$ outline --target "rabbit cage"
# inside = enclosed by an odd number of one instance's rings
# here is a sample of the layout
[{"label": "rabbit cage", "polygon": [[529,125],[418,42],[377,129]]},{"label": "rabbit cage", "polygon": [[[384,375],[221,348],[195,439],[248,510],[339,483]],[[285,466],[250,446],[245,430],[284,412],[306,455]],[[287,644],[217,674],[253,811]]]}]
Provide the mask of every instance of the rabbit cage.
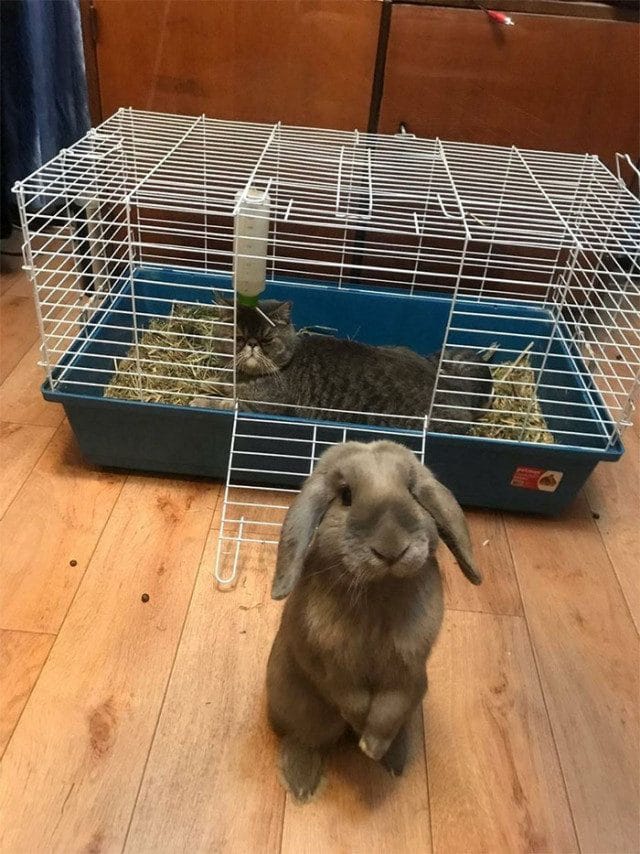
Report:
[{"label": "rabbit cage", "polygon": [[[384,135],[233,122],[122,109],[16,187],[24,235],[25,265],[33,283],[40,327],[45,398],[62,403],[85,457],[95,465],[227,478],[221,540],[232,545],[247,540],[274,542],[286,503],[272,497],[296,490],[328,443],[390,437],[411,447],[464,504],[554,514],[572,500],[598,461],[616,461],[622,454],[621,434],[630,419],[640,375],[640,204],[620,180],[593,155],[564,154],[421,139],[406,133]],[[264,271],[265,297],[292,300],[294,325],[378,345],[404,345],[422,354],[441,353],[435,390],[424,416],[381,427],[364,426],[360,412],[335,411],[330,419],[248,412],[235,397],[235,299],[220,307],[215,295],[234,296],[234,266],[247,261]],[[494,346],[492,411],[483,426],[450,416],[444,433],[438,396],[456,350]],[[242,243],[243,203],[257,199],[253,238]],[[196,394],[220,399],[221,410],[190,407]]]}]

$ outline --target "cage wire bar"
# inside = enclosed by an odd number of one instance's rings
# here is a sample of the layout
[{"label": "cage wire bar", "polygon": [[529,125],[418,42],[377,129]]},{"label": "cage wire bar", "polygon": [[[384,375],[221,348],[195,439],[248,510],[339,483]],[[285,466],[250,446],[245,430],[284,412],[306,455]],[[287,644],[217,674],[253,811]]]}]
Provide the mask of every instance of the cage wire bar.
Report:
[{"label": "cage wire bar", "polygon": [[[188,406],[195,390],[228,408],[235,399],[235,300],[207,314],[216,293],[232,297],[234,218],[249,189],[268,194],[267,284],[288,283],[330,286],[335,294],[353,288],[372,293],[436,294],[450,301],[437,380],[425,419],[408,426],[421,442],[444,421],[441,395],[456,354],[462,347],[498,345],[498,363],[529,355],[536,397],[557,446],[609,449],[629,422],[640,379],[640,202],[595,156],[537,151],[416,138],[410,134],[387,135],[223,121],[123,109],[15,186],[23,229],[25,266],[34,286],[43,364],[49,388],[153,402],[159,394],[177,405]],[[220,548],[236,560],[235,544],[256,529],[270,529],[263,541],[273,542],[276,529],[259,512],[280,509],[255,500],[258,516],[253,523],[230,496],[234,488],[257,494],[240,474],[260,482],[260,471],[242,472],[243,442],[265,443],[255,432],[271,421],[235,413],[235,426],[250,432],[233,437]],[[311,468],[322,445],[303,440],[304,454],[292,443],[289,464]],[[452,419],[449,404],[446,420],[462,433],[473,423],[460,414]],[[298,410],[287,418],[302,430],[313,429]],[[527,423],[507,435],[505,441],[523,442]],[[358,413],[340,412],[335,419],[358,423]],[[345,428],[324,428],[335,438]],[[176,370],[176,355],[186,363]]]}]

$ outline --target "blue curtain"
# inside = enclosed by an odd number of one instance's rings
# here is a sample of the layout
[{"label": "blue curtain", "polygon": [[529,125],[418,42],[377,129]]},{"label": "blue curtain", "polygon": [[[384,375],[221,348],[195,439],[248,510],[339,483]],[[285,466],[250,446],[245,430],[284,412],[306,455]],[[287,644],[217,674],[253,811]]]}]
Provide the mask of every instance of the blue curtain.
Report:
[{"label": "blue curtain", "polygon": [[9,237],[15,217],[15,203],[11,191],[13,183],[29,174],[55,155],[63,147],[69,146],[88,130],[90,123],[78,0],[0,0],[0,28],[1,162],[0,176],[2,199],[1,238]]}]

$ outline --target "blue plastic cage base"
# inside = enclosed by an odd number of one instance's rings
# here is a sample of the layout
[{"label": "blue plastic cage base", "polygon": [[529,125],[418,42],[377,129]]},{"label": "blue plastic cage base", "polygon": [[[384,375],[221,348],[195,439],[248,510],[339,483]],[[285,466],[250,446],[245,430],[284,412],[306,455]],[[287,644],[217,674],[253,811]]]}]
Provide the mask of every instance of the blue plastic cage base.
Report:
[{"label": "blue plastic cage base", "polygon": [[[131,296],[125,287],[108,309],[98,313],[56,369],[56,389],[43,385],[44,398],[62,403],[85,459],[98,466],[223,479],[226,475],[232,437],[233,413],[174,405],[137,402],[102,397],[105,385],[104,356],[121,358],[132,344]],[[598,392],[585,384],[586,371],[578,353],[572,353],[563,339],[554,339],[547,366],[560,369],[563,387],[554,391],[554,399],[543,408],[550,431],[562,430],[563,417],[585,402],[592,416],[582,429],[581,446],[535,444],[429,433],[425,445],[425,462],[464,505],[555,515],[572,501],[598,462],[618,460],[624,450],[619,440],[608,446],[604,425],[610,419]],[[354,287],[341,288],[304,282],[269,283],[267,297],[293,300],[293,319],[297,327],[316,325],[336,328],[337,334],[378,345],[402,344],[424,354],[441,349],[452,300],[439,295],[365,291]],[[135,272],[136,309],[140,314],[168,314],[174,301],[211,303],[216,288],[231,286],[227,277],[180,272],[167,268],[145,268]],[[491,333],[482,331],[481,322],[462,344],[480,347],[490,346],[499,331],[501,347],[520,352],[551,318],[544,309],[512,302],[492,303],[458,299],[457,306],[479,315],[491,313]],[[385,430],[348,425],[348,438],[376,437]],[[299,429],[312,431],[314,422],[297,419]],[[263,480],[263,486],[282,486],[277,478]],[[278,425],[279,435],[286,435],[287,425]],[[121,327],[116,346],[114,327]],[[408,439],[422,434],[407,432]]]}]

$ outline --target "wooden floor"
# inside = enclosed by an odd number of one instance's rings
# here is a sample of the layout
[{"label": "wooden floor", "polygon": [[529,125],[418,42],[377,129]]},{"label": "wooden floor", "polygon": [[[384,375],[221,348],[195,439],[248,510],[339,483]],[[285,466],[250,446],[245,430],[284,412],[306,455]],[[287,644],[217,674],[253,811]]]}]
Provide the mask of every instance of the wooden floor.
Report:
[{"label": "wooden floor", "polygon": [[0,851],[7,852],[343,852],[635,852],[639,850],[638,631],[640,625],[639,432],[629,430],[624,461],[600,467],[566,516],[552,521],[475,511],[468,515],[487,583],[477,589],[466,583],[443,552],[448,607],[441,636],[429,666],[431,688],[414,731],[412,761],[406,777],[395,782],[354,749],[343,748],[331,760],[326,788],[315,802],[301,809],[284,796],[275,771],[275,744],[264,721],[264,666],[282,606],[268,597],[272,564],[256,550],[247,557],[239,586],[231,593],[216,592],[211,577],[221,498],[218,484],[94,471],[82,461],[61,410],[39,397],[35,322],[29,291],[21,273],[2,280],[0,385],[2,464],[0,469],[1,563],[0,749],[4,752],[0,789]]}]

